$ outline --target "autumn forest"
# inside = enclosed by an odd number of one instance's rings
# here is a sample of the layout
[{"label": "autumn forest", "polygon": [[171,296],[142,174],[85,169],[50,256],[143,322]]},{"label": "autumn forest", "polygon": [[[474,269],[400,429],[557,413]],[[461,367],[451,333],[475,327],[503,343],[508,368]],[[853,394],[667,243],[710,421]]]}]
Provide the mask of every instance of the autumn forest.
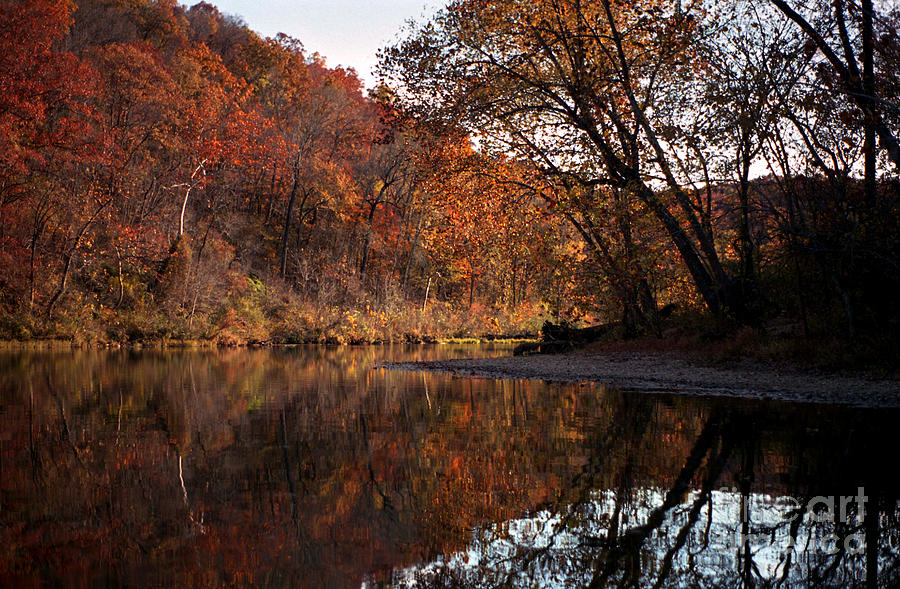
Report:
[{"label": "autumn forest", "polygon": [[896,358],[900,342],[900,183],[900,11],[887,2],[747,0],[732,3],[662,0],[454,0],[428,22],[412,26],[380,54],[379,85],[367,90],[354,70],[335,67],[288,35],[265,38],[205,1],[188,8],[170,0],[0,0],[0,340],[61,339],[90,343],[198,340],[217,344],[420,341],[432,338],[536,334],[545,320],[576,325],[615,323],[620,336],[661,336],[687,325],[716,335],[748,331],[860,353],[857,357]]}]

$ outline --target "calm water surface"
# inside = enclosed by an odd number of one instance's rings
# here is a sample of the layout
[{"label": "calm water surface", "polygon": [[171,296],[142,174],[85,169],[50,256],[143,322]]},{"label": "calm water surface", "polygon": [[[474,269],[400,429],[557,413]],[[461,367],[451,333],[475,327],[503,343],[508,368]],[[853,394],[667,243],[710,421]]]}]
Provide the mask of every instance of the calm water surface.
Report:
[{"label": "calm water surface", "polygon": [[505,347],[398,346],[203,352],[0,352],[0,586],[532,587],[895,586],[900,578],[900,524],[896,411],[631,393],[595,386],[483,380],[373,368],[378,362],[508,354]]}]

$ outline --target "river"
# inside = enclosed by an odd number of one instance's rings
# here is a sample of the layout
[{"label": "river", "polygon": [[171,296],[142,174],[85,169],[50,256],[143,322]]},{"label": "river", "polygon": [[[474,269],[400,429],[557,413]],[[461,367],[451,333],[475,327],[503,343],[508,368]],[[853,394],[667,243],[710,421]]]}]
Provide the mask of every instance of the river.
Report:
[{"label": "river", "polygon": [[900,487],[895,433],[900,411],[629,392],[595,385],[467,378],[381,369],[378,363],[510,354],[509,346],[427,345],[206,351],[0,351],[0,586],[486,587],[894,586],[900,578]]}]

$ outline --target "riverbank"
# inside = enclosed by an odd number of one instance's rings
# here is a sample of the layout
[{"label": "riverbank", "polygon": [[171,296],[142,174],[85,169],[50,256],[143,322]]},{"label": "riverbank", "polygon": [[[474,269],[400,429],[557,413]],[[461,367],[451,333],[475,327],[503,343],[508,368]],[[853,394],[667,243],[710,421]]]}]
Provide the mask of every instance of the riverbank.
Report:
[{"label": "riverbank", "polygon": [[128,310],[117,311],[104,307],[93,313],[78,309],[62,308],[69,313],[49,319],[46,315],[4,315],[0,308],[0,347],[109,347],[114,348],[157,347],[249,347],[298,344],[355,345],[403,343],[446,343],[536,339],[545,318],[538,309],[523,306],[512,310],[490,307],[475,303],[471,308],[459,307],[443,301],[433,301],[424,311],[419,303],[395,301],[388,305],[367,304],[363,306],[317,305],[288,294],[281,297],[268,291],[222,312],[185,317],[164,308],[144,307],[140,312]]},{"label": "riverbank", "polygon": [[421,338],[406,337],[393,340],[353,340],[349,341],[329,340],[314,340],[295,342],[249,341],[185,340],[162,339],[139,341],[122,341],[46,339],[16,340],[0,340],[0,351],[61,351],[85,349],[170,350],[213,350],[221,348],[287,348],[305,346],[380,346],[403,345],[475,345],[493,343],[513,345],[536,341],[537,336],[528,334],[500,335],[488,334],[480,337],[445,337],[439,338],[426,336]]},{"label": "riverbank", "polygon": [[860,407],[900,407],[900,380],[861,374],[833,373],[786,364],[754,360],[742,361],[725,361],[685,350],[665,349],[616,348],[609,346],[598,346],[593,348],[561,354],[422,362],[384,363],[378,367],[387,369],[433,371],[469,377],[536,380],[573,383],[590,382],[630,391],[634,391],[699,396],[716,396],[791,402],[833,404]]}]

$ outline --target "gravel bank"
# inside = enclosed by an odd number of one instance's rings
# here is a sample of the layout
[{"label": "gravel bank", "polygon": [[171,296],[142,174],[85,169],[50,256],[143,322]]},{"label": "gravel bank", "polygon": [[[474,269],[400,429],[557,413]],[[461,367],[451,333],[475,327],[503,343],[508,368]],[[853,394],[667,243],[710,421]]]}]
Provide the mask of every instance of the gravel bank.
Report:
[{"label": "gravel bank", "polygon": [[534,379],[552,382],[594,382],[630,391],[659,392],[704,396],[725,396],[809,403],[824,403],[863,407],[900,407],[900,381],[871,379],[857,376],[837,376],[758,364],[743,363],[725,366],[712,366],[674,352],[573,352],[566,354],[400,363],[382,363],[380,367],[398,370],[418,370],[444,372],[456,375],[501,379]]}]

